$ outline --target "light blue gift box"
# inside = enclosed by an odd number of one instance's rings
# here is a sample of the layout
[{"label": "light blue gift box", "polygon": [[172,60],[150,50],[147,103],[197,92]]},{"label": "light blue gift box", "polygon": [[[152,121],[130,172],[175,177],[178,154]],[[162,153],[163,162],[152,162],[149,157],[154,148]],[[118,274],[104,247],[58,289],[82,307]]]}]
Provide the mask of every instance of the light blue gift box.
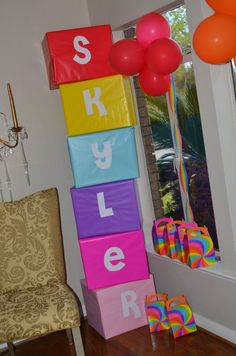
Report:
[{"label": "light blue gift box", "polygon": [[71,136],[67,138],[69,151],[75,186],[77,188],[101,184],[111,182],[137,178],[139,176],[134,129],[133,127],[132,127],[113,130],[109,130],[101,132],[76,136]]}]

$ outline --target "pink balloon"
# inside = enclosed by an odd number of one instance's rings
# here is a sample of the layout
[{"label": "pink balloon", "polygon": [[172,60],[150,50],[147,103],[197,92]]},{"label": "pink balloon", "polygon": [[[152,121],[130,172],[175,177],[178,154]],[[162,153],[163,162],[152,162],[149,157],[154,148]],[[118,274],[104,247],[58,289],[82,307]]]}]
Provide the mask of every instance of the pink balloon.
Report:
[{"label": "pink balloon", "polygon": [[138,21],[136,29],[136,35],[137,39],[141,45],[145,48],[152,42],[158,38],[169,38],[170,36],[171,30],[167,20],[161,15],[157,13],[150,13],[145,15]]},{"label": "pink balloon", "polygon": [[144,65],[144,49],[140,45],[137,40],[133,39],[123,39],[113,44],[110,51],[109,57],[110,63],[113,69],[117,72],[124,75],[133,75],[140,72]]},{"label": "pink balloon", "polygon": [[144,92],[145,93],[150,96],[160,96],[164,94],[168,91],[170,87],[171,81],[170,75],[161,76],[156,74],[152,72],[146,67],[145,66],[141,72],[140,71],[139,78],[139,83],[141,88]]},{"label": "pink balloon", "polygon": [[171,73],[175,71],[179,66],[182,62],[183,57],[181,49],[177,42],[171,39],[165,38],[161,38],[152,42],[149,46],[145,54],[146,63],[150,71],[160,75],[166,75]]}]

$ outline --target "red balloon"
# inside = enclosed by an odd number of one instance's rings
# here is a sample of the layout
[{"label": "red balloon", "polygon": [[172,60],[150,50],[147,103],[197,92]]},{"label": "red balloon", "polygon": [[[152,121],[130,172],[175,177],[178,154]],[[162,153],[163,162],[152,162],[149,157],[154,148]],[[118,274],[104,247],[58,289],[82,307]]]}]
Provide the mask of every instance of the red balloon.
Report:
[{"label": "red balloon", "polygon": [[160,75],[166,75],[171,73],[175,71],[179,66],[182,62],[183,57],[181,49],[177,42],[171,39],[165,38],[160,38],[151,43],[148,48],[146,52],[145,57],[146,63],[150,71]]},{"label": "red balloon", "polygon": [[222,14],[233,16],[236,16],[236,1],[234,0],[206,0],[206,1],[210,7],[216,11],[217,13]]},{"label": "red balloon", "polygon": [[208,17],[201,22],[195,31],[193,38],[193,46],[195,51],[200,59],[207,63],[212,64],[223,64],[229,62],[232,58],[236,56],[236,18],[231,16],[221,15],[216,13],[209,17]]},{"label": "red balloon", "polygon": [[138,22],[136,28],[136,36],[139,43],[145,48],[152,42],[158,38],[164,37],[165,38],[169,38],[170,36],[171,30],[167,20],[161,15],[157,13],[151,13],[144,15]]},{"label": "red balloon", "polygon": [[170,75],[161,76],[156,74],[152,72],[146,67],[145,66],[141,72],[140,71],[139,78],[139,83],[141,88],[144,92],[145,93],[150,96],[160,96],[164,94],[168,91],[170,87],[171,81]]},{"label": "red balloon", "polygon": [[140,72],[144,65],[144,50],[135,39],[123,39],[113,44],[110,51],[109,57],[110,63],[113,69],[117,72],[124,75],[133,75]]}]

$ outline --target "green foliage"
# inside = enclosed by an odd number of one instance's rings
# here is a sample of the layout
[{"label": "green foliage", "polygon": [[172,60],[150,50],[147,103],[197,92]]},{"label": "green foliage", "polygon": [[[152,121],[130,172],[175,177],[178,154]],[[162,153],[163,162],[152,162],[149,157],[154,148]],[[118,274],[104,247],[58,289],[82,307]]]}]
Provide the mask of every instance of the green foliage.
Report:
[{"label": "green foliage", "polygon": [[192,83],[187,82],[186,85],[184,100],[184,107],[187,117],[198,116],[199,116],[200,111],[198,102],[197,95],[196,86],[191,84]]},{"label": "green foliage", "polygon": [[[177,107],[179,123],[183,144],[183,148],[185,153],[189,154],[196,159],[205,160],[205,154],[203,137],[198,103],[196,89],[195,85],[185,85],[185,93],[182,98],[177,97]],[[173,147],[170,124],[167,106],[165,97],[157,97],[153,98],[147,97],[147,108],[151,121],[154,140],[156,149],[161,149],[171,147]]]},{"label": "green foliage", "polygon": [[177,90],[177,94],[179,98],[184,99],[186,87],[187,83],[190,87],[195,86],[195,81],[194,72],[192,64],[192,62],[187,62],[179,66],[179,68],[174,72],[174,76],[175,84]]},{"label": "green foliage", "polygon": [[171,27],[171,38],[178,42],[180,45],[184,54],[191,52],[190,39],[188,25],[187,26],[186,10],[185,6],[180,6],[176,8],[165,13],[165,17],[166,17]]},{"label": "green foliage", "polygon": [[146,96],[148,114],[151,120],[151,122],[155,122],[157,120],[167,120],[168,118],[168,110],[166,98],[165,96],[153,97],[155,96]]},{"label": "green foliage", "polygon": [[[183,76],[180,81],[184,83],[184,84],[180,86],[176,82],[177,98],[177,104],[178,116],[180,120],[191,117],[200,115],[199,110],[199,106],[197,97],[197,93],[195,83],[187,80],[183,74]],[[148,113],[152,122],[163,120],[169,120],[169,117],[166,96],[153,97],[146,96]],[[181,93],[179,88],[181,88]]]},{"label": "green foliage", "polygon": [[178,206],[176,202],[175,196],[173,191],[171,191],[171,187],[172,183],[168,183],[161,191],[163,195],[161,199],[163,204],[164,215],[167,216],[171,216],[176,210]]}]

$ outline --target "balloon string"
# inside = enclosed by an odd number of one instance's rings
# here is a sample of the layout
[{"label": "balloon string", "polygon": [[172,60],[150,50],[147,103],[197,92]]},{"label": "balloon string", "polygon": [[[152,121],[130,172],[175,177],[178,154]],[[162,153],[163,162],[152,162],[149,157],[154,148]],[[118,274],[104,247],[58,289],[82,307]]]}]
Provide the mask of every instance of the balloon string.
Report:
[{"label": "balloon string", "polygon": [[177,113],[177,101],[176,92],[173,73],[171,76],[171,85],[169,90],[167,94],[167,100],[170,119],[171,132],[175,154],[174,164],[176,173],[177,171],[182,203],[185,221],[189,223],[194,222],[193,212],[192,211],[189,198],[188,185],[188,177],[182,153],[183,147],[182,143],[182,139],[179,127]]}]

